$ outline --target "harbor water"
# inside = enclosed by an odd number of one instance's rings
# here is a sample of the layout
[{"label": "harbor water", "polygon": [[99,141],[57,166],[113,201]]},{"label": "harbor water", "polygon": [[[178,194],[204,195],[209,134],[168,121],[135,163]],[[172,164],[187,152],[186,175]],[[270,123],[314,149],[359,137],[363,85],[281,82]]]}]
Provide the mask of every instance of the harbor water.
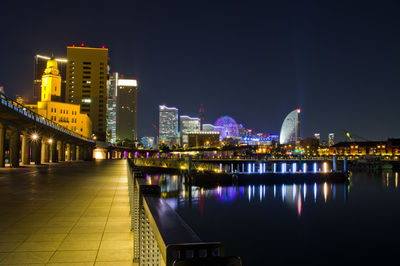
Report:
[{"label": "harbor water", "polygon": [[378,173],[352,172],[349,182],[343,183],[253,185],[243,186],[220,186],[205,188],[186,185],[182,176],[165,174],[146,174],[147,182],[161,185],[162,195],[168,203],[204,241],[220,241],[225,244],[227,255],[241,256],[244,265],[359,265],[364,264],[387,265],[398,260],[400,232],[400,201],[399,174],[395,172],[382,172]]}]

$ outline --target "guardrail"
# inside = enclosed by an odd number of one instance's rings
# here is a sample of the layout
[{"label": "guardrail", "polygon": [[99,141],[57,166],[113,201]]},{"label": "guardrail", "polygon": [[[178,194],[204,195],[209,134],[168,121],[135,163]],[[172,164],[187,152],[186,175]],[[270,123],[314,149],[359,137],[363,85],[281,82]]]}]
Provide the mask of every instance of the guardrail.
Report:
[{"label": "guardrail", "polygon": [[228,265],[237,266],[242,265],[240,257],[226,257],[223,244],[219,242],[203,242],[187,224],[182,219],[160,196],[160,187],[156,185],[151,185],[147,183],[142,173],[134,164],[132,160],[128,159],[128,182],[130,203],[131,221],[131,229],[134,234],[134,262],[139,262],[139,265],[173,265],[177,266],[196,265]]},{"label": "guardrail", "polygon": [[54,129],[62,132],[71,136],[90,142],[95,143],[95,141],[91,139],[87,138],[68,129],[55,122],[44,117],[35,112],[29,108],[19,103],[8,97],[3,94],[2,93],[0,97],[1,99],[1,104],[24,116],[44,125],[48,126]]}]

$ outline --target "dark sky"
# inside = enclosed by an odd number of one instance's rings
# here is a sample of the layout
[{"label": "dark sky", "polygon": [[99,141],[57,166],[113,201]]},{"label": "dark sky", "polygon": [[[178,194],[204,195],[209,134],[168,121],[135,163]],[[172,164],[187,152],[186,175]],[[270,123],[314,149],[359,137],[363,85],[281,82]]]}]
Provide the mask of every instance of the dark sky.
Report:
[{"label": "dark sky", "polygon": [[204,104],[206,121],[213,123],[219,116],[230,115],[238,122],[256,131],[279,133],[282,121],[287,113],[298,107],[302,107],[302,137],[309,136],[315,132],[320,132],[323,140],[330,131],[336,133],[337,139],[344,139],[344,129],[367,139],[385,139],[389,137],[400,137],[400,19],[398,1],[232,1],[133,1],[114,1],[26,1],[2,2],[0,22],[1,42],[0,84],[4,86],[7,94],[13,97],[18,93],[28,97],[32,95],[33,56],[38,53],[66,56],[66,45],[83,42],[90,46],[99,47],[103,44],[110,49],[111,72],[124,73],[126,77],[137,77],[139,84],[139,136],[156,134],[151,125],[158,123],[158,104],[179,107],[180,114],[197,115],[200,104]]}]

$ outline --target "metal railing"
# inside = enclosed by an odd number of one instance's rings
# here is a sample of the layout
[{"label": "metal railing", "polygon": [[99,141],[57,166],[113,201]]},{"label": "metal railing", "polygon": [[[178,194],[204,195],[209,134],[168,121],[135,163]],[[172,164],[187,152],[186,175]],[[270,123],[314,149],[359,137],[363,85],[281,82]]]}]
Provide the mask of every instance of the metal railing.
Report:
[{"label": "metal railing", "polygon": [[172,208],[160,197],[160,187],[156,185],[151,185],[147,183],[142,173],[134,164],[132,160],[128,159],[128,182],[130,203],[131,221],[131,229],[134,234],[134,262],[138,262],[141,265],[174,265],[178,266],[193,265],[229,265],[236,266],[241,265],[241,259],[237,257],[226,257],[223,244],[219,242],[203,242]]},{"label": "metal railing", "polygon": [[74,132],[64,127],[57,123],[42,116],[35,112],[31,109],[19,103],[1,93],[0,97],[0,101],[2,105],[24,116],[33,120],[34,121],[42,124],[69,135],[73,137],[81,139],[90,142],[94,143],[95,141],[84,136]]}]

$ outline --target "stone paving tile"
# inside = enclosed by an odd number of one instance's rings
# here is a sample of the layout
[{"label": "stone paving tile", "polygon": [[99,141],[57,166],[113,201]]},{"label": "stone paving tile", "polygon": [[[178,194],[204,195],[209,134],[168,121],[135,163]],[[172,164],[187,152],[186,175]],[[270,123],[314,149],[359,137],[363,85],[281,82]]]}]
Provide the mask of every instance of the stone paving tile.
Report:
[{"label": "stone paving tile", "polygon": [[32,242],[41,241],[61,241],[67,236],[66,232],[65,234],[56,233],[52,234],[48,233],[44,234],[45,233],[39,234],[35,233],[35,234],[30,235],[26,241],[34,241]]},{"label": "stone paving tile", "polygon": [[97,257],[96,262],[132,262],[133,260],[133,253],[132,249],[120,250],[122,249],[118,250],[100,250]]},{"label": "stone paving tile", "polygon": [[74,240],[65,240],[58,249],[59,250],[98,250],[100,245],[101,240],[100,239],[98,240],[82,240],[78,241]]},{"label": "stone paving tile", "polygon": [[47,263],[52,255],[53,255],[53,252],[12,252],[2,260],[0,264],[11,265],[16,264],[20,265],[21,264],[45,263]]},{"label": "stone paving tile", "polygon": [[116,249],[121,250],[128,249],[133,250],[133,241],[127,240],[105,240],[103,239],[101,243],[100,250],[109,250],[113,249],[114,250]]},{"label": "stone paving tile", "polygon": [[82,250],[76,251],[78,250],[70,251],[61,251],[59,250],[51,257],[50,262],[62,262],[66,263],[81,262],[94,262],[97,254],[97,250],[93,250],[83,251]]},{"label": "stone paving tile", "polygon": [[57,250],[58,246],[60,245],[61,241],[36,241],[38,242],[32,241],[26,241],[17,247],[15,251],[17,252],[34,251],[53,251]]},{"label": "stone paving tile", "polygon": [[11,252],[15,250],[20,244],[21,246],[22,241],[17,241],[19,242],[0,242],[0,253],[7,252]]},{"label": "stone paving tile", "polygon": [[126,175],[126,161],[85,162],[52,164],[47,166],[23,168],[19,169],[0,169],[0,214],[2,218],[0,222],[0,264],[11,265],[138,265],[133,263],[133,234],[130,230],[129,199]]}]

